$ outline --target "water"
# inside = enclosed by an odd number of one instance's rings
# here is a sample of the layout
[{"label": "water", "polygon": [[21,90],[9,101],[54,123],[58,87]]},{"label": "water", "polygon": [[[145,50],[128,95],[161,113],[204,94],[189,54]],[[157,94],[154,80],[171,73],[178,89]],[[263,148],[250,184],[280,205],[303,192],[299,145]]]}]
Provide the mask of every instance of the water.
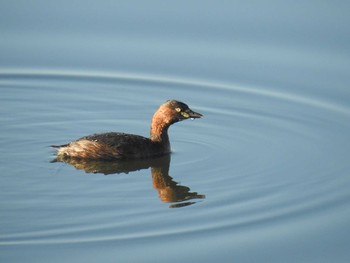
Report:
[{"label": "water", "polygon": [[[2,38],[0,42],[0,160],[1,166],[0,187],[0,262],[176,262],[180,261],[213,262],[349,262],[350,176],[349,150],[350,114],[349,72],[350,64],[348,3],[341,2],[276,3],[272,1],[261,3],[186,3],[186,8],[180,3],[153,2],[139,6],[126,2],[69,2],[52,3],[38,2],[1,3],[0,27]],[[99,163],[77,164],[51,163],[55,152],[48,145],[65,143],[88,134],[105,131],[122,131],[148,136],[151,116],[160,103],[172,98],[186,102],[193,110],[204,114],[204,118],[177,123],[170,128],[170,138],[173,152],[170,157],[139,162],[108,165]]]}]

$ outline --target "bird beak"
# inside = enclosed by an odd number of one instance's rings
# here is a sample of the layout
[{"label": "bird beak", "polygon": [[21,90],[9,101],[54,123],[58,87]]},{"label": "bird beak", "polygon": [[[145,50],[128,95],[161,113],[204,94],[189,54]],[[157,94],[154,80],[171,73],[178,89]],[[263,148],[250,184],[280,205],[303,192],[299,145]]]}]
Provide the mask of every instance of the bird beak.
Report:
[{"label": "bird beak", "polygon": [[199,113],[193,111],[189,109],[185,112],[189,115],[189,118],[199,118],[203,117],[203,115]]}]

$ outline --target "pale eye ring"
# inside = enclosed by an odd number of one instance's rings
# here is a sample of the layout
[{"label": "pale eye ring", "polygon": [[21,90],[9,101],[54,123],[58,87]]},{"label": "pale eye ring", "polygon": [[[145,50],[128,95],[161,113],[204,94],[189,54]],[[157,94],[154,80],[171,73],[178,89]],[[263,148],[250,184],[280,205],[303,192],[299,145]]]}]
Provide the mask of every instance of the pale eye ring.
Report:
[{"label": "pale eye ring", "polygon": [[181,108],[178,107],[174,109],[176,110],[174,111],[181,112]]}]

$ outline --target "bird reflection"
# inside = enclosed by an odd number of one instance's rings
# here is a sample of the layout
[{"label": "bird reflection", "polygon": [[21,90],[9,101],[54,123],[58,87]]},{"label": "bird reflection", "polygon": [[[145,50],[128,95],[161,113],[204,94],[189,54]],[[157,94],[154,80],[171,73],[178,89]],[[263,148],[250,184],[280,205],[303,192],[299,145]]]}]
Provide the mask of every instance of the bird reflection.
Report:
[{"label": "bird reflection", "polygon": [[193,199],[204,199],[206,195],[199,194],[196,192],[191,192],[189,187],[180,185],[169,175],[170,159],[170,155],[166,155],[158,158],[134,160],[117,161],[113,162],[109,161],[93,161],[80,159],[64,158],[56,158],[51,162],[62,162],[67,163],[75,167],[76,169],[83,170],[88,173],[101,173],[106,175],[110,174],[127,173],[143,169],[147,169],[151,167],[151,171],[153,186],[158,192],[160,200],[164,202],[171,203],[170,208],[175,208],[187,206],[196,203]]}]

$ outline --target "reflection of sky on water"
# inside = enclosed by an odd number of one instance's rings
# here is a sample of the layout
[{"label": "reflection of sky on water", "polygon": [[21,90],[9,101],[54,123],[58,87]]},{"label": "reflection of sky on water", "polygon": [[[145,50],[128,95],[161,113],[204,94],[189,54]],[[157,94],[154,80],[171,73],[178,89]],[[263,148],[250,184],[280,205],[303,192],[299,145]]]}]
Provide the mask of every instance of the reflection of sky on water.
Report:
[{"label": "reflection of sky on water", "polygon": [[[271,262],[348,262],[349,198],[349,101],[350,65],[349,4],[345,1],[278,2],[274,1],[234,2],[230,1],[171,3],[160,1],[143,2],[99,1],[53,1],[2,1],[0,5],[0,128],[2,174],[0,178],[0,210],[0,260],[8,262],[60,262],[74,259],[86,262],[135,262],[141,258],[146,262],[154,262],[155,256],[163,262],[194,261],[253,262],[257,260]],[[48,163],[53,154],[48,145],[61,143],[96,132],[113,130],[148,135],[150,118],[159,104],[169,98],[180,99],[204,113],[205,117],[199,121],[177,124],[169,130],[173,151],[168,181],[156,176],[151,180],[152,169],[145,169],[121,175],[88,174],[63,163]],[[190,199],[196,204],[168,210],[171,204],[160,202],[171,196],[172,186],[206,195],[204,199]]]}]

